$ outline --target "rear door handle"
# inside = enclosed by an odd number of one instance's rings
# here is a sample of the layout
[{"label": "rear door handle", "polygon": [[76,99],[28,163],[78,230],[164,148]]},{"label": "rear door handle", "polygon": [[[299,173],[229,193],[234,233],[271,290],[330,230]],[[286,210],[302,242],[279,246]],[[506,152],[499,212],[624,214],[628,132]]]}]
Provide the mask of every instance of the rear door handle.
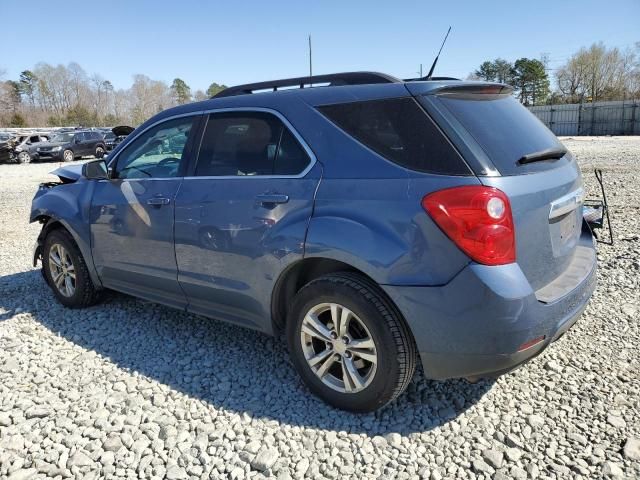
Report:
[{"label": "rear door handle", "polygon": [[167,205],[171,202],[169,198],[161,197],[154,197],[147,200],[147,204],[149,205],[156,206]]},{"label": "rear door handle", "polygon": [[265,204],[283,204],[289,202],[289,196],[281,194],[262,194],[256,196],[256,200],[260,203]]}]

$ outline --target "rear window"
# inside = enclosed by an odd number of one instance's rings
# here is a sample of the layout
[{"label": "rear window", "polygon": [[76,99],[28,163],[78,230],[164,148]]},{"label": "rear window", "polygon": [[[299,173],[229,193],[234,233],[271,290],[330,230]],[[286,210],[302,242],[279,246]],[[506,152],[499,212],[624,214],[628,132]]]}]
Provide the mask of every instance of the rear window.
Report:
[{"label": "rear window", "polygon": [[320,111],[340,128],[360,142],[388,160],[407,168],[423,172],[452,175],[467,175],[471,173],[469,169],[457,152],[430,118],[413,98],[399,98],[328,105],[319,107]]},{"label": "rear window", "polygon": [[470,94],[457,94],[435,95],[435,101],[440,102],[459,121],[485,152],[502,175],[511,175],[551,169],[569,161],[567,155],[561,160],[547,160],[524,164],[517,163],[523,156],[549,149],[564,148],[552,132],[535,116],[510,95]]}]

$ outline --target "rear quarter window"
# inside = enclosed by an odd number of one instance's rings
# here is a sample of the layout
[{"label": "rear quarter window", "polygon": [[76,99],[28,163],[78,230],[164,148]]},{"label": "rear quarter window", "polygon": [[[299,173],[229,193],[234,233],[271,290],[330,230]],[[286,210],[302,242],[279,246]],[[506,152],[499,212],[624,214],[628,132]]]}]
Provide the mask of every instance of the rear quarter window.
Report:
[{"label": "rear quarter window", "polygon": [[413,98],[397,98],[393,99],[354,102],[319,106],[319,111],[345,132],[369,148],[388,160],[409,169],[427,173],[454,175],[470,175],[471,171],[464,161],[433,121]]}]

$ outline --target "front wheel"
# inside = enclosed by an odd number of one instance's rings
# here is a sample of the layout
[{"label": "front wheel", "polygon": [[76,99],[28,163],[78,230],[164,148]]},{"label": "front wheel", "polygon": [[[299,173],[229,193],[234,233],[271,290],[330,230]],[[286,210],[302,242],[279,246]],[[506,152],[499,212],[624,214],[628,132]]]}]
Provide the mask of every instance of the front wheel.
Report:
[{"label": "front wheel", "polygon": [[55,230],[48,234],[45,240],[43,250],[43,272],[46,280],[59,302],[70,308],[80,308],[92,305],[98,300],[99,294],[91,279],[85,262],[79,249],[70,234],[63,230]]},{"label": "front wheel", "polygon": [[29,153],[25,151],[23,151],[19,153],[17,157],[19,163],[24,164],[30,163],[31,161],[31,157]]},{"label": "front wheel", "polygon": [[68,149],[63,152],[63,161],[66,162],[70,162],[74,160],[74,154],[72,150],[71,150]]},{"label": "front wheel", "polygon": [[347,272],[328,275],[314,280],[301,289],[295,297],[287,323],[287,335],[290,352],[295,367],[311,391],[328,403],[341,409],[356,412],[367,412],[375,410],[392,401],[406,389],[414,373],[417,357],[414,341],[398,311],[377,286],[362,276]]},{"label": "front wheel", "polygon": [[99,146],[96,149],[95,154],[95,158],[100,159],[104,157],[105,151],[103,147]]}]

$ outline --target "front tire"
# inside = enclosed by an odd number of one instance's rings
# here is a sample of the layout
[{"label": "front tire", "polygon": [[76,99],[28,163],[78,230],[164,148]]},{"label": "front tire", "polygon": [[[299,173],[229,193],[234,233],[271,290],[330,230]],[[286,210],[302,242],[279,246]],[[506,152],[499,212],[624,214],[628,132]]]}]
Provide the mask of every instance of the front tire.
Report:
[{"label": "front tire", "polygon": [[287,322],[287,334],[290,353],[296,369],[311,391],[326,402],[338,408],[354,412],[371,412],[394,400],[406,389],[414,373],[417,357],[415,344],[405,323],[397,309],[377,286],[361,275],[345,272],[323,276],[307,284],[295,296]]},{"label": "front tire", "polygon": [[18,154],[17,159],[18,159],[18,163],[23,164],[27,164],[31,162],[31,157],[29,153],[25,151],[23,151]]},{"label": "front tire", "polygon": [[74,154],[72,150],[68,149],[63,152],[63,161],[66,162],[70,162],[74,160]]},{"label": "front tire", "polygon": [[96,149],[95,154],[95,158],[100,159],[104,157],[105,151],[103,147],[99,146]]},{"label": "front tire", "polygon": [[69,233],[61,229],[57,229],[48,234],[44,241],[42,266],[45,279],[51,288],[58,301],[69,308],[82,308],[95,304],[99,298],[99,294],[90,277],[87,266],[78,247]]}]

